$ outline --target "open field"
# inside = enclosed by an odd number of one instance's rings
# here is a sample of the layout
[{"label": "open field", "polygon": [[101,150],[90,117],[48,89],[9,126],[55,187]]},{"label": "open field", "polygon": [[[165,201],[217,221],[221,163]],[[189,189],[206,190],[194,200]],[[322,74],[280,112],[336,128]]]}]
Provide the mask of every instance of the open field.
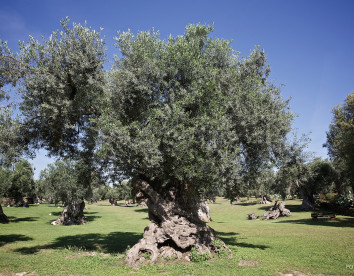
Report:
[{"label": "open field", "polygon": [[247,214],[253,212],[260,215],[270,207],[246,202],[232,205],[220,197],[215,204],[210,204],[212,220],[210,224],[233,251],[233,258],[224,260],[216,259],[202,263],[173,262],[168,264],[160,264],[133,269],[124,266],[124,250],[138,241],[149,222],[146,208],[136,207],[111,206],[106,202],[90,205],[85,213],[89,223],[82,226],[55,226],[49,225],[59,214],[62,209],[47,204],[33,205],[29,208],[3,208],[10,220],[10,224],[0,224],[0,275],[13,275],[24,272],[33,275],[186,275],[282,275],[279,273],[294,273],[294,275],[354,275],[354,217],[339,216],[333,221],[327,218],[321,218],[317,221],[311,221],[310,212],[298,212],[299,200],[287,200],[287,206],[292,212],[292,217],[282,217],[274,221],[247,221]]}]

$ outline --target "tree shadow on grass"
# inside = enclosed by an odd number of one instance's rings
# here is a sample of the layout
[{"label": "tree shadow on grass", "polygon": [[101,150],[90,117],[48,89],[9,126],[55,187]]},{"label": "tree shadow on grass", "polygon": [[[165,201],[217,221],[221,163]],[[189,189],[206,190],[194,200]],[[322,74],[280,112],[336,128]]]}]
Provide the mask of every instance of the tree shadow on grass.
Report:
[{"label": "tree shadow on grass", "polygon": [[102,217],[102,216],[87,215],[85,215],[85,218],[86,222],[91,222]]},{"label": "tree shadow on grass", "polygon": [[264,249],[270,248],[270,247],[263,245],[249,244],[251,243],[242,242],[238,241],[242,238],[239,238],[236,236],[240,234],[233,232],[216,232],[217,236],[228,245],[238,247],[250,248],[257,249],[266,250]]},{"label": "tree shadow on grass", "polygon": [[33,238],[23,235],[13,234],[9,234],[11,235],[0,235],[0,247],[1,247],[9,243],[15,242],[18,241],[26,241],[33,240]]},{"label": "tree shadow on grass", "polygon": [[244,207],[256,205],[258,204],[255,202],[241,202],[239,203],[233,203],[232,205],[240,206],[244,206]]},{"label": "tree shadow on grass", "polygon": [[145,209],[136,209],[133,211],[138,212],[149,214],[148,213],[148,208],[143,208]]},{"label": "tree shadow on grass", "polygon": [[26,247],[17,249],[16,252],[23,254],[32,254],[36,253],[42,249],[67,249],[76,251],[78,250],[99,251],[105,253],[120,253],[126,250],[127,246],[133,246],[142,237],[142,233],[122,232],[113,232],[108,234],[102,234],[96,233],[75,235],[71,236],[65,236],[57,238],[54,242],[44,246],[38,247]]},{"label": "tree shadow on grass", "polygon": [[316,221],[312,220],[311,216],[307,219],[289,220],[283,220],[276,222],[279,223],[287,223],[302,224],[314,226],[321,226],[340,227],[354,227],[354,218],[345,218],[337,217],[334,221],[329,218],[325,217],[321,217]]},{"label": "tree shadow on grass", "polygon": [[18,218],[11,216],[9,217],[8,217],[10,221],[10,223],[26,222],[31,222],[36,221],[40,218],[38,217],[30,217]]},{"label": "tree shadow on grass", "polygon": [[[295,213],[300,212],[308,212],[308,210],[304,210],[300,209],[300,206],[302,205],[294,204],[287,204],[285,200],[285,208],[289,209],[290,211]],[[258,208],[260,210],[268,211],[272,206],[273,208],[275,201],[271,203],[273,204],[260,204],[258,205],[263,205]],[[283,201],[278,201],[278,203],[282,202]]]}]

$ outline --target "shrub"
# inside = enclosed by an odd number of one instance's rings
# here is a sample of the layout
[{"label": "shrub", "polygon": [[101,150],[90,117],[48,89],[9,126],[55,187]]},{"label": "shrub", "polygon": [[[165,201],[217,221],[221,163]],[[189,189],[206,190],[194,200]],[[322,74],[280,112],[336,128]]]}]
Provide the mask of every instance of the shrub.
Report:
[{"label": "shrub", "polygon": [[209,253],[199,253],[195,247],[193,247],[190,252],[190,260],[193,262],[202,262],[210,259],[211,257]]},{"label": "shrub", "polygon": [[353,207],[353,195],[350,191],[346,194],[343,194],[339,196],[336,202],[339,205],[345,207]]}]

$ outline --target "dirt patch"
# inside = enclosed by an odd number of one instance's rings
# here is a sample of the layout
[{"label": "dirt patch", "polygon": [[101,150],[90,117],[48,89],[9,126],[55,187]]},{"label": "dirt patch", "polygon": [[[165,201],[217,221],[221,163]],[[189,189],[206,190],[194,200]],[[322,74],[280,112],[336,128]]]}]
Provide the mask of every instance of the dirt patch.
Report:
[{"label": "dirt patch", "polygon": [[92,256],[100,256],[106,258],[110,256],[110,254],[101,253],[93,252],[81,252],[79,253],[73,254],[66,257],[67,258],[71,259],[72,258],[76,258]]},{"label": "dirt patch", "polygon": [[238,264],[240,266],[258,266],[258,262],[256,261],[245,260],[241,260]]}]

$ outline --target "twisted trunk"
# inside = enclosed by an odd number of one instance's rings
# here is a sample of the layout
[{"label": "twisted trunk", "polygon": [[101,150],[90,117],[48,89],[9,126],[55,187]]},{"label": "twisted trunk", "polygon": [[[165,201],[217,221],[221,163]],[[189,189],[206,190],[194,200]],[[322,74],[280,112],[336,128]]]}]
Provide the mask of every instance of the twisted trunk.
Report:
[{"label": "twisted trunk", "polygon": [[280,216],[290,216],[291,214],[290,210],[285,208],[285,204],[286,203],[282,202],[278,204],[277,201],[276,201],[273,207],[271,207],[269,211],[266,211],[263,215],[263,220],[273,219],[277,219]]},{"label": "twisted trunk", "polygon": [[71,203],[65,208],[61,214],[61,216],[55,221],[51,223],[54,225],[78,225],[85,224],[85,217],[83,212],[85,207],[85,205],[84,201],[82,201],[78,203]]},{"label": "twisted trunk", "polygon": [[147,200],[147,204],[149,211],[149,218],[151,221],[150,225],[145,228],[143,238],[127,252],[126,259],[129,265],[134,266],[138,265],[142,262],[147,261],[154,263],[158,258],[175,259],[184,257],[189,261],[189,252],[194,246],[199,254],[207,254],[218,253],[219,250],[224,249],[230,250],[221,241],[221,246],[216,247],[214,244],[216,237],[215,232],[200,219],[198,215],[198,207],[200,203],[199,199],[188,185],[184,185],[183,189],[172,188],[159,193],[155,191],[151,185],[146,181],[139,179],[132,179],[133,188],[139,191]]},{"label": "twisted trunk", "polygon": [[310,210],[315,209],[315,201],[312,193],[310,193],[306,190],[303,188],[301,188],[300,193],[301,193],[302,201],[301,209],[304,210]]}]

